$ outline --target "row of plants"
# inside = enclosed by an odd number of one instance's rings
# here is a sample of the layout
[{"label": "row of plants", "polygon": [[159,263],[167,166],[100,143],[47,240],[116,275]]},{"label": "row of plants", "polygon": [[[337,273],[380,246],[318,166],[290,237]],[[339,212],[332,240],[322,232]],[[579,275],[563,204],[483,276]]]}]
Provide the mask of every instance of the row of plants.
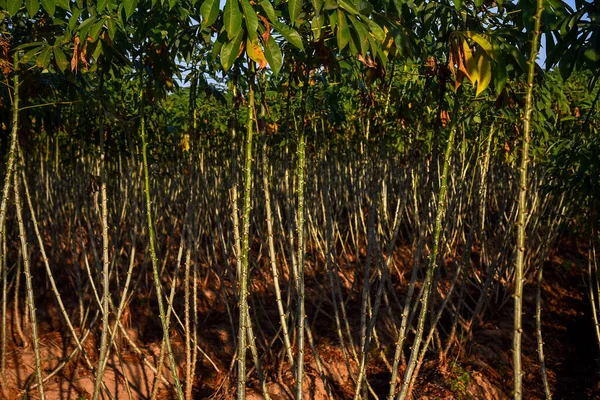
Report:
[{"label": "row of plants", "polygon": [[[594,2],[579,1],[574,9],[560,1],[515,2],[337,1],[226,1],[222,9],[218,1],[102,1],[4,0],[0,2],[1,144],[6,157],[1,207],[3,321],[7,321],[10,284],[24,276],[28,325],[17,321],[21,288],[13,286],[12,332],[35,348],[35,386],[42,399],[49,374],[43,367],[35,305],[48,295],[55,301],[74,347],[66,362],[80,356],[95,378],[94,399],[110,393],[102,379],[113,351],[119,353],[118,334],[139,357],[144,354],[121,323],[121,315],[138,301],[131,286],[150,295],[162,335],[157,363],[143,362],[156,371],[151,397],[157,397],[161,379],[169,381],[176,398],[192,398],[198,386],[200,328],[198,302],[202,291],[219,291],[218,311],[226,315],[237,352],[227,355],[237,367],[237,397],[244,399],[250,371],[255,371],[262,394],[269,399],[269,382],[282,381],[263,365],[282,360],[291,370],[295,399],[306,395],[306,353],[310,353],[329,399],[342,395],[328,377],[318,349],[322,339],[334,338],[351,373],[354,399],[379,395],[369,374],[378,368],[390,374],[384,397],[409,398],[424,359],[436,355],[443,366],[461,337],[469,337],[491,307],[499,307],[514,297],[513,394],[523,397],[521,354],[523,284],[536,273],[541,281],[543,263],[568,221],[589,235],[591,305],[599,307],[595,252],[597,247],[598,91],[598,8]],[[185,363],[176,361],[171,330],[179,328],[185,343]],[[267,328],[268,310],[249,305],[275,299],[278,319]],[[89,334],[96,337],[98,363],[93,363],[82,346]],[[6,384],[7,323],[3,323],[1,375]],[[541,371],[545,371],[539,311],[536,325]],[[410,243],[411,261],[399,262],[400,243]],[[58,268],[65,260],[61,244],[74,256],[66,272]],[[329,316],[335,333],[315,322],[320,314]],[[546,71],[536,62],[543,35]],[[137,244],[144,243],[145,261],[136,261]],[[46,282],[52,288],[47,295],[34,295]],[[67,275],[75,285],[56,285]],[[31,326],[30,340],[23,335],[23,325]],[[31,268],[44,269],[46,275],[31,274]],[[171,377],[160,377],[166,362]],[[547,397],[552,389],[542,373]],[[329,287],[314,283],[327,276]],[[17,215],[10,212],[14,197]]]}]

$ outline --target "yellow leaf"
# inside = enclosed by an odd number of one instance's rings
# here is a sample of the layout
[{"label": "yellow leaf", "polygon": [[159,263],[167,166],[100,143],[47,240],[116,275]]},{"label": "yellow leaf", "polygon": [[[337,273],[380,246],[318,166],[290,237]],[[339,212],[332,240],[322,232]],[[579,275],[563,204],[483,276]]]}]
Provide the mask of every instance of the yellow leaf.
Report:
[{"label": "yellow leaf", "polygon": [[383,42],[383,47],[382,45],[384,55],[387,57],[391,56],[395,56],[396,52],[396,48],[393,35],[389,31],[385,25],[383,28],[385,36],[385,38]]},{"label": "yellow leaf", "polygon": [[247,39],[246,46],[246,51],[250,59],[259,64],[259,70],[265,68],[267,65],[267,61],[261,46],[258,40],[258,37],[255,37],[253,40]]},{"label": "yellow leaf", "polygon": [[478,60],[478,72],[479,78],[477,86],[476,95],[477,96],[489,86],[492,76],[491,60],[482,52]]},{"label": "yellow leaf", "polygon": [[477,60],[473,56],[469,45],[466,40],[463,43],[463,47],[464,63],[466,68],[467,76],[473,85],[475,85],[479,78],[477,67]]},{"label": "yellow leaf", "polygon": [[189,144],[190,136],[189,134],[184,134],[181,139],[180,142],[180,148],[182,152],[189,152],[190,148],[190,142]]}]

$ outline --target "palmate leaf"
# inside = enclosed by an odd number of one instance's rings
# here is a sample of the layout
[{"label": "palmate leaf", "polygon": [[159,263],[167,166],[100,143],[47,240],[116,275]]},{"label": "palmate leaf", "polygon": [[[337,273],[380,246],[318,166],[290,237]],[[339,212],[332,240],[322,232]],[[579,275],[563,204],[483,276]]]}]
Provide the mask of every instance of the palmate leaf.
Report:
[{"label": "palmate leaf", "polygon": [[36,65],[39,67],[43,68],[47,68],[50,62],[51,58],[52,48],[49,46],[45,46],[41,51],[36,60]]},{"label": "palmate leaf", "polygon": [[339,51],[342,51],[348,44],[350,40],[350,31],[346,17],[343,11],[339,9],[337,11],[337,28],[336,35],[338,47]]},{"label": "palmate leaf", "polygon": [[485,90],[489,85],[491,81],[492,75],[491,61],[489,57],[484,53],[480,53],[477,66],[478,68],[478,75],[479,79],[477,84],[476,95],[477,96]]},{"label": "palmate leaf", "polygon": [[222,67],[226,72],[233,65],[241,53],[242,51],[242,47],[243,31],[239,30],[237,36],[223,45],[220,52],[220,59]]},{"label": "palmate leaf", "polygon": [[272,4],[271,4],[269,0],[263,0],[259,3],[265,12],[266,15],[271,24],[277,23],[278,19],[275,11]]},{"label": "palmate leaf", "polygon": [[29,17],[32,17],[36,15],[39,10],[40,6],[39,0],[28,0],[25,2]]},{"label": "palmate leaf", "polygon": [[479,45],[487,54],[490,57],[494,60],[496,60],[496,56],[495,52],[491,43],[485,35],[476,32],[468,31],[459,32],[465,37],[471,39]]},{"label": "palmate leaf", "polygon": [[224,9],[223,19],[225,31],[226,31],[230,40],[236,37],[241,30],[242,26],[242,14],[239,5],[238,0],[227,0]]},{"label": "palmate leaf", "polygon": [[223,31],[217,36],[217,37],[215,41],[214,42],[213,47],[211,51],[211,58],[216,60],[218,56],[220,56],[221,51],[223,47],[227,42],[227,33]]},{"label": "palmate leaf", "polygon": [[72,11],[71,17],[69,19],[68,23],[69,29],[74,32],[79,21],[79,18],[81,14],[82,10],[75,7]]},{"label": "palmate leaf", "polygon": [[129,19],[134,12],[137,7],[138,0],[123,0],[122,4],[125,11],[126,17],[126,19]]},{"label": "palmate leaf", "polygon": [[41,3],[43,8],[49,15],[49,16],[53,17],[55,12],[56,5],[56,1],[54,0],[41,0]]},{"label": "palmate leaf", "polygon": [[219,0],[206,0],[201,4],[200,10],[202,17],[202,26],[204,29],[214,24],[218,17],[219,11]]},{"label": "palmate leaf", "polygon": [[100,20],[93,24],[93,25],[89,31],[89,35],[90,35],[92,41],[96,41],[98,38],[101,32],[104,25],[105,20],[106,19],[102,18]]},{"label": "palmate leaf", "polygon": [[114,40],[116,35],[117,27],[117,26],[114,19],[112,18],[107,18],[106,21],[106,25],[108,34],[111,40]]},{"label": "palmate leaf", "polygon": [[349,13],[353,15],[357,15],[360,14],[359,10],[353,5],[351,1],[347,0],[338,0],[338,5],[343,9]]},{"label": "palmate leaf", "polygon": [[271,21],[275,30],[283,36],[286,41],[304,52],[304,48],[301,36],[299,34],[296,30],[282,23],[278,22],[275,23]]},{"label": "palmate leaf", "polygon": [[259,65],[258,68],[259,70],[265,68],[267,65],[267,59],[266,59],[257,36],[253,39],[248,38],[246,41],[246,52],[248,56],[251,60],[255,62]]},{"label": "palmate leaf", "polygon": [[69,0],[56,0],[56,5],[57,5],[65,10],[70,11],[70,4]]},{"label": "palmate leaf", "polygon": [[105,9],[109,2],[109,0],[98,0],[97,7],[98,12],[102,12]]},{"label": "palmate leaf", "polygon": [[293,26],[302,10],[303,4],[303,0],[289,0],[288,3],[288,10],[290,18],[290,21]]},{"label": "palmate leaf", "polygon": [[7,4],[6,4],[8,13],[11,17],[15,15],[19,10],[22,4],[22,0],[7,0]]},{"label": "palmate leaf", "polygon": [[54,47],[54,55],[55,61],[57,65],[61,72],[65,71],[69,65],[69,61],[68,61],[66,56],[62,50],[60,48],[56,47],[55,49]]},{"label": "palmate leaf", "polygon": [[108,4],[109,0],[98,0],[98,12],[100,12],[104,11],[104,10]]},{"label": "palmate leaf", "polygon": [[463,40],[462,44],[464,65],[467,74],[466,75],[473,85],[475,85],[479,78],[478,74],[477,65],[477,59],[472,55],[471,49],[466,40]]},{"label": "palmate leaf", "polygon": [[245,21],[246,25],[246,30],[249,38],[253,39],[257,37],[258,23],[258,18],[255,11],[253,7],[248,0],[241,0],[242,8]]},{"label": "palmate leaf", "polygon": [[321,10],[323,6],[323,0],[311,0],[314,11],[316,16],[320,15]]},{"label": "palmate leaf", "polygon": [[282,68],[283,60],[281,49],[273,37],[270,35],[265,46],[264,53],[270,67],[275,76],[277,76]]},{"label": "palmate leaf", "polygon": [[358,38],[358,46],[361,54],[366,55],[368,51],[369,46],[369,42],[368,37],[369,37],[369,33],[366,27],[359,20],[354,17],[349,17],[350,21],[354,28],[357,34]]},{"label": "palmate leaf", "polygon": [[503,58],[499,57],[497,60],[496,66],[493,70],[493,81],[496,93],[499,97],[502,92],[506,84],[507,79],[507,75],[506,66]]},{"label": "palmate leaf", "polygon": [[370,19],[367,18],[363,20],[366,24],[370,32],[377,41],[382,42],[386,39],[386,34],[380,25],[374,21]]},{"label": "palmate leaf", "polygon": [[313,32],[315,42],[316,41],[320,39],[322,27],[323,27],[325,19],[325,15],[324,14],[320,14],[314,16],[311,23],[311,27]]},{"label": "palmate leaf", "polygon": [[515,46],[507,42],[506,41],[503,45],[504,48],[512,55],[514,59],[517,63],[522,73],[525,73],[527,70],[527,62],[522,52],[518,50]]}]

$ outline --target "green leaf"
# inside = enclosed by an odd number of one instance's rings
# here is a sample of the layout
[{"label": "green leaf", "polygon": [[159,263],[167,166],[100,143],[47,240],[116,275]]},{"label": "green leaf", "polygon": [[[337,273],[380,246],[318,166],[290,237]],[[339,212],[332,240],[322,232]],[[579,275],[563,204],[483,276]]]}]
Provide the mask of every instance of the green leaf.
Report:
[{"label": "green leaf", "polygon": [[337,12],[334,11],[329,13],[329,27],[332,32],[334,32],[336,28],[337,24]]},{"label": "green leaf", "polygon": [[22,4],[22,0],[7,0],[7,10],[12,18],[19,10]]},{"label": "green leaf", "polygon": [[283,36],[286,41],[304,52],[304,48],[301,36],[300,36],[296,30],[284,24],[278,22],[273,24],[273,26],[277,32],[278,32]]},{"label": "green leaf", "polygon": [[224,13],[223,17],[224,27],[227,33],[230,40],[235,38],[241,30],[242,26],[242,14],[240,10],[238,0],[227,0],[224,9]]},{"label": "green leaf", "polygon": [[67,68],[69,66],[69,62],[66,57],[64,53],[60,48],[56,47],[54,50],[54,55],[55,61],[60,71],[64,72]]},{"label": "green leaf", "polygon": [[315,14],[316,14],[316,16],[320,15],[320,12],[323,6],[323,0],[311,0]]},{"label": "green leaf", "polygon": [[324,14],[319,14],[321,15],[315,15],[312,20],[311,27],[314,37],[315,41],[319,40],[321,35],[321,31],[324,23]]},{"label": "green leaf", "polygon": [[350,40],[350,30],[346,18],[345,14],[338,8],[337,14],[338,24],[336,33],[338,48],[339,51],[342,51],[346,46]]},{"label": "green leaf", "polygon": [[241,0],[244,18],[245,20],[247,33],[250,39],[253,39],[257,37],[256,35],[258,30],[258,18],[255,11],[253,7],[248,0]]},{"label": "green leaf", "polygon": [[47,43],[43,41],[38,41],[34,42],[26,43],[16,47],[16,49],[21,50],[28,49],[26,48],[38,47],[37,51],[41,51],[42,48],[47,45]]},{"label": "green leaf", "polygon": [[506,66],[503,58],[498,58],[496,66],[493,70],[493,78],[495,90],[497,95],[500,96],[506,84],[507,79],[507,75]]},{"label": "green leaf", "polygon": [[243,31],[240,30],[235,38],[224,44],[220,52],[220,60],[224,70],[227,71],[233,65],[240,54],[243,36]]},{"label": "green leaf", "polygon": [[373,3],[372,5],[371,2],[361,0],[354,1],[354,6],[358,9],[359,13],[365,16],[369,16],[373,13],[374,9]]},{"label": "green leaf", "polygon": [[89,30],[96,19],[94,16],[93,16],[83,21],[79,27],[79,33],[80,39],[82,42],[87,39]]},{"label": "green leaf", "polygon": [[70,11],[70,4],[69,0],[56,0],[56,3],[57,5],[65,10]]},{"label": "green leaf", "polygon": [[134,12],[137,7],[138,0],[123,0],[123,7],[125,11],[126,17],[126,19],[129,19]]},{"label": "green leaf", "polygon": [[51,58],[51,47],[47,46],[46,45],[40,53],[36,61],[36,65],[39,67],[43,68],[47,68],[50,62]]},{"label": "green leaf", "polygon": [[39,0],[27,0],[26,2],[26,6],[28,13],[29,17],[32,17],[36,15],[39,10],[40,6]]},{"label": "green leaf", "polygon": [[100,12],[100,13],[105,9],[109,2],[109,0],[98,0],[97,7],[98,12]]},{"label": "green leaf", "polygon": [[108,34],[111,40],[114,40],[116,35],[117,27],[115,22],[113,18],[107,18],[106,21],[106,23]]},{"label": "green leaf", "polygon": [[227,41],[227,36],[226,32],[222,31],[219,35],[215,41],[213,47],[211,51],[211,55],[212,59],[216,59],[217,57],[220,53],[222,49],[222,48]]},{"label": "green leaf", "polygon": [[522,73],[523,72],[524,73],[528,71],[527,64],[527,62],[525,58],[521,52],[513,45],[508,43],[504,43],[504,46],[513,57],[517,63]]},{"label": "green leaf", "polygon": [[72,11],[72,15],[70,16],[68,24],[70,31],[74,31],[78,23],[80,15],[81,15],[81,9],[76,8]]},{"label": "green leaf", "polygon": [[206,0],[201,4],[200,10],[202,17],[202,27],[205,28],[213,25],[217,19],[219,14],[219,0]]},{"label": "green leaf", "polygon": [[302,10],[303,4],[303,0],[288,0],[288,9],[291,23],[293,26]]},{"label": "green leaf", "polygon": [[463,3],[463,0],[456,0],[454,1],[455,9],[458,11],[460,11],[461,8]]},{"label": "green leaf", "polygon": [[89,32],[91,38],[93,42],[97,40],[101,32],[104,25],[104,18],[102,18],[93,25]]},{"label": "green leaf", "polygon": [[275,11],[272,5],[269,0],[263,0],[259,3],[265,12],[269,21],[273,24],[278,22],[278,19]]},{"label": "green leaf", "polygon": [[352,4],[348,1],[344,0],[338,0],[338,4],[341,8],[345,10],[349,13],[353,15],[357,15],[360,13],[358,9]]},{"label": "green leaf", "polygon": [[97,41],[92,44],[92,58],[96,60],[98,60],[103,53],[103,45],[102,41]]},{"label": "green leaf", "polygon": [[44,10],[52,17],[53,17],[55,12],[56,4],[55,0],[41,0],[41,3]]},{"label": "green leaf", "polygon": [[600,49],[599,49],[591,47],[584,51],[584,56],[590,63],[595,64],[599,62],[600,60]]},{"label": "green leaf", "polygon": [[481,7],[483,3],[483,0],[474,0],[474,3],[476,7]]},{"label": "green leaf", "polygon": [[19,62],[26,63],[37,57],[40,52],[41,47],[36,47],[26,53],[25,54]]},{"label": "green leaf", "polygon": [[338,8],[338,4],[336,1],[332,0],[327,0],[325,1],[324,10],[335,10]]},{"label": "green leaf", "polygon": [[272,36],[270,36],[266,44],[264,51],[265,56],[274,75],[277,76],[281,70],[283,62],[282,57],[282,53],[280,47]]},{"label": "green leaf", "polygon": [[582,48],[578,45],[571,45],[564,54],[559,63],[559,71],[563,79],[566,80],[570,77],[575,66],[576,62],[578,58],[579,50]]},{"label": "green leaf", "polygon": [[365,21],[367,25],[369,30],[372,34],[380,43],[384,41],[386,36],[385,32],[384,31],[377,23],[370,19],[365,19]]},{"label": "green leaf", "polygon": [[369,43],[368,39],[369,33],[366,27],[362,24],[363,23],[354,17],[350,17],[351,24],[353,25],[358,36],[358,46],[362,55],[366,56],[369,47]]},{"label": "green leaf", "polygon": [[359,51],[357,47],[357,44],[359,41],[355,31],[351,30],[350,31],[350,39],[348,43],[349,50],[351,55],[355,56],[357,55]]}]

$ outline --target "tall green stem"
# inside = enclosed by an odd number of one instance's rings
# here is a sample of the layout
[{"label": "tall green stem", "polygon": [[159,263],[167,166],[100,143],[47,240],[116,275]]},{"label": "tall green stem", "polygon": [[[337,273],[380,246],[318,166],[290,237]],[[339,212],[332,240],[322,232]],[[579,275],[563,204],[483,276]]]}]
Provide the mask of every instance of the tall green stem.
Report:
[{"label": "tall green stem", "polygon": [[[439,190],[434,230],[433,235],[433,243],[432,250],[429,257],[429,263],[423,287],[423,295],[421,299],[421,307],[417,325],[416,333],[412,348],[411,355],[407,368],[404,375],[403,384],[397,399],[402,400],[407,399],[410,384],[417,362],[424,331],[425,321],[428,311],[428,304],[431,291],[434,274],[438,267],[437,262],[440,241],[442,230],[442,223],[446,210],[448,181],[448,177],[453,149],[456,130],[455,122],[450,130],[450,134],[446,146],[441,182],[441,186]],[[457,119],[458,99],[455,99],[455,111],[452,119]]]},{"label": "tall green stem", "polygon": [[298,245],[297,250],[298,272],[296,276],[296,285],[298,293],[297,319],[298,323],[297,331],[298,343],[296,389],[296,399],[301,400],[303,397],[304,351],[305,307],[304,282],[305,236],[304,238],[305,215],[305,201],[304,197],[305,185],[305,166],[306,162],[305,155],[305,112],[306,92],[308,83],[306,78],[302,92],[301,101],[302,101],[301,126],[298,133],[297,160],[297,168],[296,172],[297,180],[297,229]]},{"label": "tall green stem", "polygon": [[238,343],[238,369],[237,396],[238,400],[245,400],[246,372],[246,362],[247,338],[246,333],[250,323],[248,309],[248,276],[249,272],[250,228],[251,197],[252,183],[252,160],[253,134],[255,121],[254,94],[254,72],[255,68],[253,62],[249,62],[249,86],[247,110],[248,110],[246,131],[244,173],[245,178],[244,187],[242,227],[242,246],[240,258],[240,271],[239,278],[240,282],[239,295],[239,320]]},{"label": "tall green stem", "polygon": [[32,336],[35,361],[35,374],[37,379],[38,389],[40,400],[45,400],[45,393],[43,383],[42,364],[38,328],[32,279],[28,245],[22,213],[22,203],[19,191],[19,185],[18,174],[14,173],[14,190],[16,211],[22,255],[23,263],[23,268],[25,279],[27,293],[28,305],[31,321]]},{"label": "tall green stem", "polygon": [[100,78],[98,90],[100,99],[99,104],[98,124],[99,132],[100,151],[99,166],[101,177],[100,191],[101,197],[101,217],[102,243],[102,286],[103,290],[101,304],[103,318],[102,322],[105,329],[102,329],[98,366],[93,396],[93,400],[97,400],[100,396],[103,379],[104,370],[110,349],[109,340],[109,321],[110,313],[109,309],[110,289],[110,282],[109,278],[110,272],[110,264],[108,252],[109,245],[108,226],[108,215],[106,179],[106,160],[104,134],[104,114],[102,102],[102,92],[104,88],[104,74],[103,69],[100,69]]},{"label": "tall green stem", "polygon": [[517,238],[516,249],[517,255],[515,267],[515,272],[514,321],[513,352],[514,394],[515,400],[520,400],[522,396],[521,338],[522,334],[522,303],[524,276],[526,229],[527,214],[528,170],[531,123],[531,116],[533,109],[533,90],[537,55],[539,50],[541,16],[544,6],[544,0],[536,0],[536,12],[534,18],[534,31],[532,37],[531,49],[527,79],[527,86],[525,104],[525,113],[523,123],[523,138],[520,175],[518,220],[517,225]]},{"label": "tall green stem", "polygon": [[12,110],[13,112],[11,124],[12,122],[10,141],[10,145],[6,167],[6,175],[5,175],[0,208],[0,236],[4,233],[7,204],[11,182],[11,177],[13,172],[16,155],[17,140],[19,120],[19,92],[20,84],[18,72],[19,65],[18,52],[13,55],[13,99]]},{"label": "tall green stem", "polygon": [[[163,330],[163,339],[166,346],[172,376],[178,399],[182,400],[184,396],[181,384],[177,373],[177,369],[170,341],[169,332],[169,320],[166,315],[164,307],[161,281],[159,271],[158,259],[155,246],[154,230],[152,212],[152,205],[150,192],[149,173],[147,154],[147,149],[148,145],[145,128],[145,119],[143,111],[141,110],[140,131],[142,142],[142,150],[144,177],[144,186],[149,242],[154,281],[159,311],[159,316]],[[140,100],[143,100],[143,90],[140,95]],[[162,367],[159,364],[157,370],[160,371]],[[142,109],[142,105],[140,105],[140,110]]]},{"label": "tall green stem", "polygon": [[[0,362],[0,368],[2,376],[0,381],[4,382],[5,378],[6,356],[6,306],[7,266],[5,260],[6,251],[5,240],[6,226],[5,222],[9,192],[11,185],[11,181],[16,155],[19,118],[19,89],[20,85],[18,71],[19,64],[18,51],[13,54],[13,86],[12,121],[9,152],[6,164],[6,173],[2,193],[2,198],[0,204],[0,237],[2,249],[0,252],[0,269],[2,273],[3,291],[2,312],[2,346],[1,350],[2,354]],[[3,389],[6,386],[3,382]]]}]

